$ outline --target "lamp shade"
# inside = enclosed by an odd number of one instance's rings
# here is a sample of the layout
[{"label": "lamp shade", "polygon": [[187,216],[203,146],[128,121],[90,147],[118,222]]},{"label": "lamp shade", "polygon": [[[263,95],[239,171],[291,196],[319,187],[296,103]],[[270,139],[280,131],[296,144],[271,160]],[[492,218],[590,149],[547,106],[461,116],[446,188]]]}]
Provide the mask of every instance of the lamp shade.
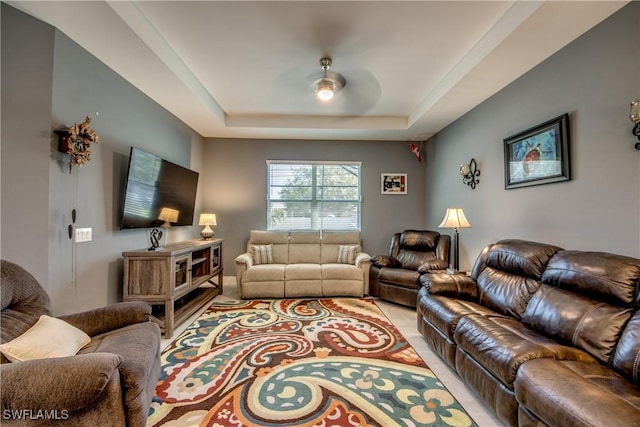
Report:
[{"label": "lamp shade", "polygon": [[467,220],[462,209],[460,208],[447,208],[445,216],[443,220],[439,226],[441,228],[451,228],[455,229],[464,228],[470,228],[471,226]]},{"label": "lamp shade", "polygon": [[217,225],[216,218],[216,214],[208,213],[201,213],[199,219],[199,225],[204,226],[215,226]]},{"label": "lamp shade", "polygon": [[162,221],[165,221],[165,223],[174,223],[178,221],[179,211],[175,209],[163,207],[160,212],[158,219]]}]

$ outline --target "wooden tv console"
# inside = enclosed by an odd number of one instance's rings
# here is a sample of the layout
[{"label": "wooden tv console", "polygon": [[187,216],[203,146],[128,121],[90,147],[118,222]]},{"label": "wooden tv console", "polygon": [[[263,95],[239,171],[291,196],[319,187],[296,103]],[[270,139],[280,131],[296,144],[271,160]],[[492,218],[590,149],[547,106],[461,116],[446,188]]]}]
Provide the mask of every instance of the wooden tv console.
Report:
[{"label": "wooden tv console", "polygon": [[[163,305],[154,314],[166,338],[170,338],[173,334],[175,325],[183,322],[218,294],[222,293],[223,275],[222,239],[211,240],[194,240],[169,244],[155,251],[145,249],[123,252],[124,264],[123,297],[125,301],[144,301],[154,306]],[[217,275],[217,283],[212,280]]]}]

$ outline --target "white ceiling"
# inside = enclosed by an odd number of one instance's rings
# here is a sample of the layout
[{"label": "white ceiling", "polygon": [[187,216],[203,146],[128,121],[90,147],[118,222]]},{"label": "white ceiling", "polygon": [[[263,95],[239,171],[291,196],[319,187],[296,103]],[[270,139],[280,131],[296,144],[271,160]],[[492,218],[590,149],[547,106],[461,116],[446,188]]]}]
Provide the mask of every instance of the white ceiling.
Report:
[{"label": "white ceiling", "polygon": [[[436,133],[623,6],[628,1],[475,1],[224,1],[10,1],[6,2],[56,27],[204,137],[306,139],[423,140]],[[309,85],[321,72],[319,61],[325,54],[333,59],[332,71],[342,74],[348,83],[330,104],[315,100]]]}]

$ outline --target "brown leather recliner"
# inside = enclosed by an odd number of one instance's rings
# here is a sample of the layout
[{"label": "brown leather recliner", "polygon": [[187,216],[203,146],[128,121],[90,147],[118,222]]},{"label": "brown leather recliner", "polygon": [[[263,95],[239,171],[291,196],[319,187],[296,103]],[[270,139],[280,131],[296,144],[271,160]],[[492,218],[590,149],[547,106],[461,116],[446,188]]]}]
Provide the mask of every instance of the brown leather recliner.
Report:
[{"label": "brown leather recliner", "polygon": [[417,294],[420,287],[420,275],[430,271],[445,270],[449,265],[449,258],[451,237],[434,231],[412,230],[406,230],[392,236],[388,255],[380,255],[372,257],[369,279],[369,291],[370,295],[396,303],[411,307],[416,307]]}]

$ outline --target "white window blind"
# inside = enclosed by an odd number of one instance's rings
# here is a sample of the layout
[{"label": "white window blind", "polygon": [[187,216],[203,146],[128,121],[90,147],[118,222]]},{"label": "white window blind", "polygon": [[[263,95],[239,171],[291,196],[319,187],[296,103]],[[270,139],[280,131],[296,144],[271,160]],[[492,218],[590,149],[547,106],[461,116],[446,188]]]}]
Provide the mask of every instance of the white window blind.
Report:
[{"label": "white window blind", "polygon": [[267,213],[268,230],[329,229],[338,230],[360,229],[361,207],[361,195],[360,162],[305,162],[267,161],[268,174]]}]

